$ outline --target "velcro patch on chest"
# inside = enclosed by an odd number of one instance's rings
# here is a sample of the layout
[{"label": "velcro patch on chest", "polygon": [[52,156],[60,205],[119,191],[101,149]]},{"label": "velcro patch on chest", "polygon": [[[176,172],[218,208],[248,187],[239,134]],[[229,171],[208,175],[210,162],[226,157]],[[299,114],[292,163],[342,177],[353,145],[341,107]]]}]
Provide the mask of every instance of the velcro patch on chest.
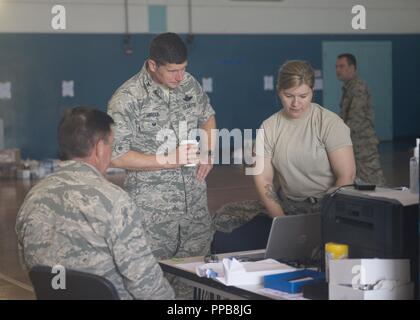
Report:
[{"label": "velcro patch on chest", "polygon": [[148,113],[144,116],[147,118],[158,117],[160,116],[160,113],[158,112],[150,112],[152,113]]},{"label": "velcro patch on chest", "polygon": [[190,109],[194,107],[194,104],[190,103],[191,104],[186,104],[182,106],[183,110],[185,110]]}]

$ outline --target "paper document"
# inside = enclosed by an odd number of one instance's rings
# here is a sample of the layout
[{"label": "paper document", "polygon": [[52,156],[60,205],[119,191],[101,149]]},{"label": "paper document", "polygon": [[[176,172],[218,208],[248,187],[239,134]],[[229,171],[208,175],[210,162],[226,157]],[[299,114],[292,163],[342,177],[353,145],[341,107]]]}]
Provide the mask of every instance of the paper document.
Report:
[{"label": "paper document", "polygon": [[209,78],[202,78],[202,87],[204,92],[212,93],[213,91],[213,80],[210,76]]},{"label": "paper document", "polygon": [[264,81],[264,90],[269,91],[274,90],[274,81],[273,76],[269,76],[267,75],[263,77]]},{"label": "paper document", "polygon": [[7,81],[9,82],[0,82],[0,99],[10,99],[12,98],[11,87],[11,82]]},{"label": "paper document", "polygon": [[74,81],[72,80],[68,81],[64,80],[62,82],[62,97],[74,97]]},{"label": "paper document", "polygon": [[323,79],[321,78],[316,78],[315,81],[314,86],[314,90],[323,90]]}]

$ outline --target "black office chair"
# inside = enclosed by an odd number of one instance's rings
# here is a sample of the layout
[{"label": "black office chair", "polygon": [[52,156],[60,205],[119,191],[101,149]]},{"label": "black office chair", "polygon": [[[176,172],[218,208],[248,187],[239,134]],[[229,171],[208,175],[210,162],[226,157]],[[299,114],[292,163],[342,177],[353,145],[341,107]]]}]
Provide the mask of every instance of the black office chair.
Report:
[{"label": "black office chair", "polygon": [[54,289],[52,286],[52,280],[57,274],[51,272],[52,268],[48,266],[35,266],[30,270],[29,275],[31,281],[34,287],[36,296],[38,300],[120,300],[117,291],[112,283],[106,278],[93,274],[67,269],[65,271],[66,282],[65,280],[66,288],[64,289]]}]

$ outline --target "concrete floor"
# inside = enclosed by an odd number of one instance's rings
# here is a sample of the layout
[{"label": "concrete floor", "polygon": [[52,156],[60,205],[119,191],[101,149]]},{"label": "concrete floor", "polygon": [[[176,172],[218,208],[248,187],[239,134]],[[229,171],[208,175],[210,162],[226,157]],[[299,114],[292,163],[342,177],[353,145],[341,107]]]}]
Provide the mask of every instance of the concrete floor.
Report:
[{"label": "concrete floor", "polygon": [[[21,268],[18,257],[16,236],[14,230],[16,215],[21,204],[26,194],[34,182],[24,182],[20,180],[0,180],[0,299],[34,299],[35,297],[26,272]],[[257,195],[253,183],[252,176],[245,176],[243,167],[238,165],[230,166],[216,166],[212,171],[207,179],[208,187],[208,199],[209,209],[212,213],[225,203],[242,200],[257,199]],[[409,159],[412,153],[412,145],[408,143],[384,143],[380,145],[381,161],[388,186],[394,187],[401,186],[407,186],[409,181]],[[123,175],[110,175],[110,180],[121,186]]]}]

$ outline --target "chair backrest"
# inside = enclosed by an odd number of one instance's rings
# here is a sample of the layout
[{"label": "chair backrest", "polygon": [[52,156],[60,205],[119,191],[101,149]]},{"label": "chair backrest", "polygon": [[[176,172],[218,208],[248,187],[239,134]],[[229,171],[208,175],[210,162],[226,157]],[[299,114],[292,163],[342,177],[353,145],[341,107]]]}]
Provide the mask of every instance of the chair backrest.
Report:
[{"label": "chair backrest", "polygon": [[30,270],[29,275],[30,279],[34,287],[37,299],[42,300],[119,300],[118,294],[113,284],[107,279],[97,275],[69,269],[65,268],[65,288],[53,289],[53,278],[59,274],[52,273],[52,267],[46,266],[35,266]]}]

